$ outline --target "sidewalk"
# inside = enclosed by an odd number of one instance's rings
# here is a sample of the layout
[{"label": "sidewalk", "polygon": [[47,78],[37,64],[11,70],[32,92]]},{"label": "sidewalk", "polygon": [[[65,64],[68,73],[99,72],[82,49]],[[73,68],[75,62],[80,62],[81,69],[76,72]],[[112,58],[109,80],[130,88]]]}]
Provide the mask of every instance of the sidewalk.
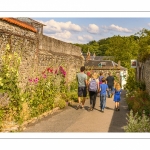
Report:
[{"label": "sidewalk", "polygon": [[100,102],[99,97],[97,97],[96,106],[94,110],[89,112],[88,109],[90,103],[88,98],[86,101],[85,106],[85,110],[80,109],[78,110],[75,109],[77,104],[75,105],[68,106],[64,109],[58,111],[52,115],[47,116],[47,117],[42,119],[38,122],[34,124],[29,125],[23,132],[124,132],[123,128],[126,124],[126,115],[128,112],[127,106],[124,98],[125,94],[125,91],[123,91],[121,97],[120,107],[120,111],[115,111],[114,109],[115,103],[112,98],[107,98],[106,101],[106,107],[104,111],[104,113],[100,111]]}]

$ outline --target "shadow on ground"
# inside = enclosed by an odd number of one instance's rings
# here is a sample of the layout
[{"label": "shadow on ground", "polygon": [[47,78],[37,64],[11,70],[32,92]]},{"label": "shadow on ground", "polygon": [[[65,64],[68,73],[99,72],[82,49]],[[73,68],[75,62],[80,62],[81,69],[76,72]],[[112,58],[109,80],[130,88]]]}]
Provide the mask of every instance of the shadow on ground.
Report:
[{"label": "shadow on ground", "polygon": [[123,128],[123,127],[127,125],[127,121],[126,119],[128,111],[128,107],[125,100],[125,96],[126,92],[124,91],[122,91],[120,105],[120,111],[114,111],[114,112],[110,125],[108,132],[125,132]]}]

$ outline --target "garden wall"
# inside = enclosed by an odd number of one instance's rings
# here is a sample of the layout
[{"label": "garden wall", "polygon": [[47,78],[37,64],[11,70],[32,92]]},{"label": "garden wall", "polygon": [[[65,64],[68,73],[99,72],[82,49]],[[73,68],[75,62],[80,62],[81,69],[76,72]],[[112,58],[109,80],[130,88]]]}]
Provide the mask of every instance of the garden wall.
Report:
[{"label": "garden wall", "polygon": [[67,76],[66,76],[68,81],[70,81],[75,78],[76,72],[80,70],[81,65],[84,65],[84,61],[82,57],[81,56],[81,48],[73,45],[72,44],[63,42],[64,41],[57,40],[53,38],[48,37],[44,35],[41,35],[39,39],[39,46],[38,61],[39,71],[42,71],[46,66],[50,66],[52,65],[55,67],[62,65],[63,65],[65,69],[67,72]]},{"label": "garden wall", "polygon": [[146,62],[139,64],[141,63],[138,64],[137,71],[137,79],[141,81],[144,81],[146,86],[146,89],[150,95],[150,58],[145,61]]},{"label": "garden wall", "polygon": [[[12,53],[14,51],[18,53],[21,57],[22,55],[22,59],[19,72],[20,74],[20,82],[22,86],[24,86],[30,77],[34,77],[38,74],[41,74],[46,68],[51,66],[56,67],[60,65],[63,65],[66,70],[67,74],[66,78],[68,82],[75,78],[75,75],[78,70],[79,72],[80,66],[84,64],[84,60],[81,56],[81,50],[80,48],[69,43],[66,43],[50,37],[41,34],[35,33],[31,31],[13,24],[11,24],[2,20],[0,20],[0,59],[3,54],[4,54],[6,47],[6,46],[9,42]],[[1,58],[0,60],[0,65],[1,63]]]}]

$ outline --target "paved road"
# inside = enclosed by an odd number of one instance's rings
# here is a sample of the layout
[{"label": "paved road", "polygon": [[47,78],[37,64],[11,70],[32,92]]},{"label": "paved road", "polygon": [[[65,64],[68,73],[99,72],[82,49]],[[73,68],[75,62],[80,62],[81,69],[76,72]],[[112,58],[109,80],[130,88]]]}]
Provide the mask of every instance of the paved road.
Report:
[{"label": "paved road", "polygon": [[115,111],[114,108],[115,102],[114,104],[113,98],[107,98],[106,103],[106,107],[104,113],[100,111],[99,102],[99,97],[97,97],[96,106],[94,110],[89,112],[87,109],[88,109],[89,105],[89,99],[86,100],[85,106],[85,110],[80,109],[78,110],[75,109],[76,105],[68,106],[65,109],[59,110],[53,114],[46,117],[35,123],[28,125],[26,129],[21,132],[124,132],[123,128],[126,124],[126,115],[128,112],[127,105],[124,98],[125,94],[125,90],[122,93],[122,99],[120,103],[120,111]]}]

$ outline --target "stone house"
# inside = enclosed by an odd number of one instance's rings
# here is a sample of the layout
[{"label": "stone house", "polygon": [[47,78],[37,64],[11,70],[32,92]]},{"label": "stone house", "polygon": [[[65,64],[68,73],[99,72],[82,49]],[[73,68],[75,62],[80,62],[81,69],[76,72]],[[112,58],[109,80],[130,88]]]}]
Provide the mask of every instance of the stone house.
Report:
[{"label": "stone house", "polygon": [[101,71],[102,72],[103,72],[104,77],[107,77],[108,76],[108,72],[112,72],[112,73],[114,76],[116,80],[116,81],[120,82],[122,88],[123,90],[125,83],[126,85],[127,70],[128,69],[120,65],[120,62],[116,63],[114,61],[110,60],[114,58],[111,56],[95,56],[95,54],[92,55],[94,56],[90,56],[89,54],[89,50],[86,56],[86,54],[83,55],[85,60],[84,66],[85,65],[87,71],[90,70],[91,70],[98,73],[99,75]]}]

